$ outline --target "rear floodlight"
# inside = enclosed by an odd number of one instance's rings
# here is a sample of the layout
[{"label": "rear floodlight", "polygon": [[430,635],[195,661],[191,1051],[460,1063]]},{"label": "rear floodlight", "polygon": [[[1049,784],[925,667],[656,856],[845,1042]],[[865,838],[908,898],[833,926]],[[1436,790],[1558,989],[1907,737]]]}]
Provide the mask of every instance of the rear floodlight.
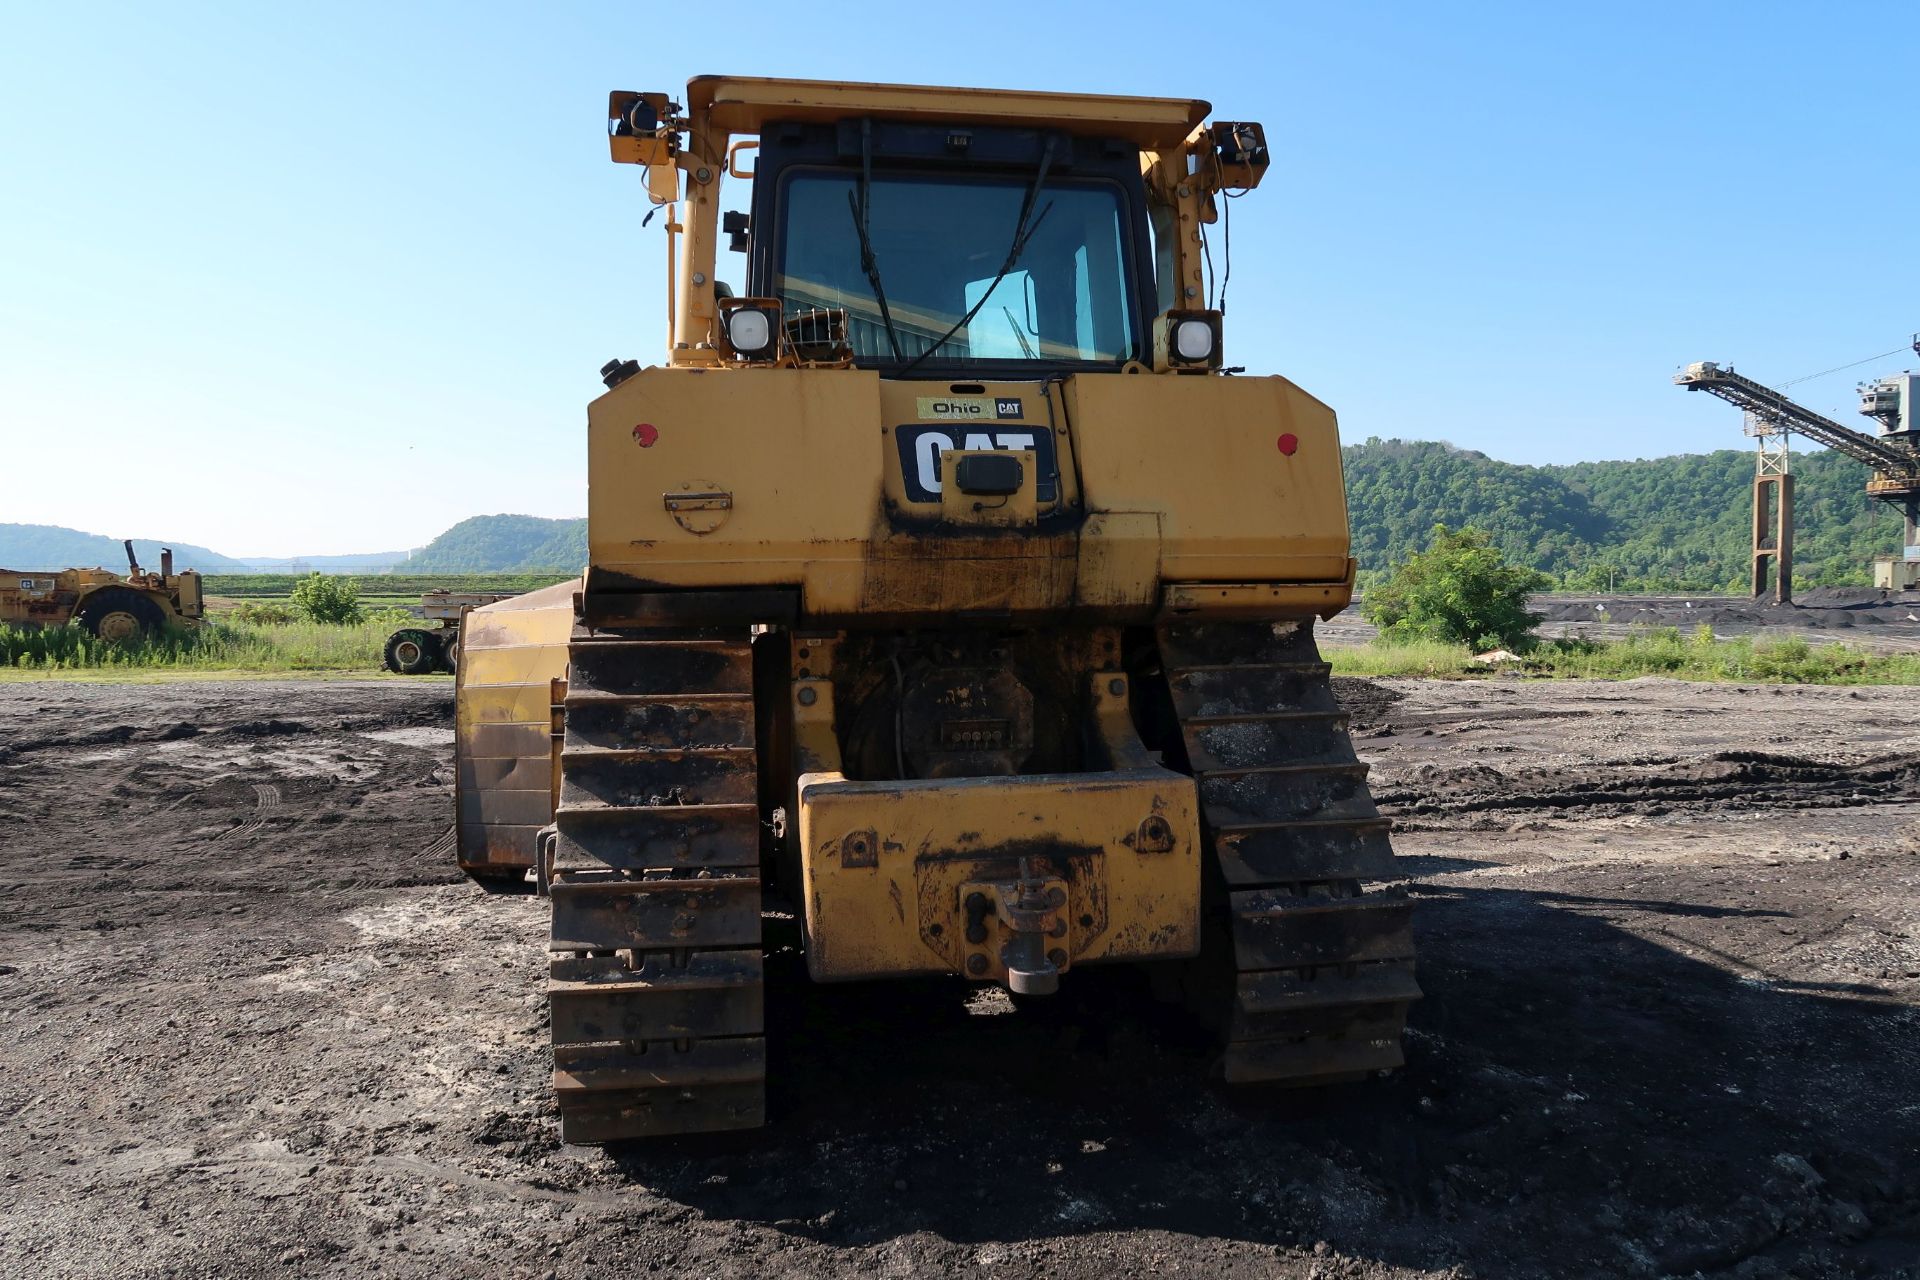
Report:
[{"label": "rear floodlight", "polygon": [[1222,317],[1217,310],[1175,310],[1163,314],[1155,323],[1155,363],[1158,370],[1203,371],[1220,367]]},{"label": "rear floodlight", "polygon": [[735,311],[729,318],[728,325],[729,340],[736,350],[743,354],[753,354],[762,351],[772,338],[772,330],[765,313],[755,310]]},{"label": "rear floodlight", "polygon": [[1187,320],[1179,323],[1175,328],[1174,348],[1177,355],[1182,361],[1197,362],[1205,361],[1213,352],[1213,334],[1211,328],[1203,321]]},{"label": "rear floodlight", "polygon": [[780,319],[780,303],[776,299],[752,298],[719,299],[719,348],[728,359],[744,362],[769,362],[777,357],[779,349]]}]

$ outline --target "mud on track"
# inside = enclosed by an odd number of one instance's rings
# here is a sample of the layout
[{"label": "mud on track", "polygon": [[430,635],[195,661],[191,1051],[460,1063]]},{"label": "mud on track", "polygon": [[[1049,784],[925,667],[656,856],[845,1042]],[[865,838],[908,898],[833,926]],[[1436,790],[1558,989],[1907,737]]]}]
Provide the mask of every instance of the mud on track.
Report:
[{"label": "mud on track", "polygon": [[1349,683],[1343,689],[1416,881],[1426,1000],[1415,1008],[1408,1071],[1385,1082],[1272,1097],[1232,1095],[1202,1083],[1206,1044],[1128,972],[1077,971],[1062,1002],[1027,1011],[953,983],[807,988],[791,949],[774,956],[773,1129],[744,1138],[605,1152],[560,1146],[546,1089],[540,900],[486,893],[454,875],[448,853],[450,693],[442,682],[0,686],[0,1274],[45,1276],[1210,1275],[1920,1275],[1920,794],[1920,706],[1903,690],[1756,690],[1671,683]]}]

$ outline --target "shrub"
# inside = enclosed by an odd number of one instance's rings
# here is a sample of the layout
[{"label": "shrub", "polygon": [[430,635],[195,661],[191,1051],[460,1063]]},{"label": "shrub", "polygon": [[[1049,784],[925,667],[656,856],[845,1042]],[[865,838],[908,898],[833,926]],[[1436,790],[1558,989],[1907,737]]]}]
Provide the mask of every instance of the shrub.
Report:
[{"label": "shrub", "polygon": [[290,624],[296,620],[297,615],[293,609],[287,606],[271,602],[244,601],[231,612],[230,619],[235,622],[261,626]]},{"label": "shrub", "polygon": [[294,586],[290,598],[291,604],[310,621],[329,624],[358,624],[362,619],[362,611],[358,601],[358,583],[352,578],[330,576],[315,572]]},{"label": "shrub", "polygon": [[1552,580],[1541,572],[1508,563],[1486,532],[1472,527],[1453,532],[1444,525],[1435,525],[1429,546],[1396,568],[1385,584],[1365,595],[1362,609],[1388,642],[1424,640],[1486,648],[1503,647],[1523,652],[1533,646],[1532,630],[1543,617],[1526,610],[1528,595],[1551,585]]}]

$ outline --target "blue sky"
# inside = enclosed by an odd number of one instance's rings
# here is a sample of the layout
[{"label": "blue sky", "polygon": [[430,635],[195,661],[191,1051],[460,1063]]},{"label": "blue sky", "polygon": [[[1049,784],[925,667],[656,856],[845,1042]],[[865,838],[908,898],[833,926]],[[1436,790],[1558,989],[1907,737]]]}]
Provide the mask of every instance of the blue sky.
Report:
[{"label": "blue sky", "polygon": [[[1276,161],[1262,189],[1236,204],[1226,351],[1253,371],[1283,373],[1338,409],[1345,437],[1441,438],[1519,463],[1646,456],[1742,445],[1734,410],[1669,385],[1676,365],[1711,357],[1775,383],[1902,345],[1920,322],[1913,240],[1920,200],[1910,93],[1920,5],[1852,4],[1201,5],[1176,26],[1163,4],[971,4],[956,11],[894,6],[278,5],[8,6],[0,63],[0,421],[0,519],[180,539],[239,555],[319,554],[416,546],[459,518],[486,511],[576,516],[585,510],[584,409],[610,356],[655,357],[664,343],[660,222],[643,231],[639,171],[607,162],[602,116],[609,88],[674,90],[705,71],[1207,97],[1221,117],[1263,120]],[[1891,358],[1794,388],[1813,407],[1852,423],[1855,378],[1917,363]]]}]

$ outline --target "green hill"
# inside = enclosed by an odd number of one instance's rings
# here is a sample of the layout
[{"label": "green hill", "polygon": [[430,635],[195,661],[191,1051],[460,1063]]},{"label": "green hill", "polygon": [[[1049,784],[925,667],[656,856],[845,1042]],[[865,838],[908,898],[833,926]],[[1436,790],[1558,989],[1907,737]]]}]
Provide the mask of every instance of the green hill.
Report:
[{"label": "green hill", "polygon": [[577,573],[587,562],[586,519],[550,519],[521,515],[502,514],[472,517],[452,526],[395,568],[396,573],[558,572],[562,574]]},{"label": "green hill", "polygon": [[[120,539],[57,526],[22,524],[0,524],[0,567],[17,570],[44,570],[74,567],[101,567],[121,572],[127,568],[125,552]],[[243,572],[248,567],[244,563],[192,544],[136,538],[135,547],[143,568],[158,570],[162,547],[170,547],[174,553],[176,569],[195,569],[204,572]]]},{"label": "green hill", "polygon": [[[1536,467],[1508,464],[1442,443],[1374,439],[1343,449],[1356,557],[1364,574],[1383,571],[1423,545],[1433,523],[1488,529],[1511,557],[1554,575],[1566,587],[1589,589],[1711,591],[1746,589],[1753,454],[1739,449],[1653,459]],[[1822,451],[1796,455],[1796,580],[1803,585],[1867,584],[1873,555],[1895,551],[1901,534],[1897,512],[1864,496],[1867,468],[1841,455]]]}]

